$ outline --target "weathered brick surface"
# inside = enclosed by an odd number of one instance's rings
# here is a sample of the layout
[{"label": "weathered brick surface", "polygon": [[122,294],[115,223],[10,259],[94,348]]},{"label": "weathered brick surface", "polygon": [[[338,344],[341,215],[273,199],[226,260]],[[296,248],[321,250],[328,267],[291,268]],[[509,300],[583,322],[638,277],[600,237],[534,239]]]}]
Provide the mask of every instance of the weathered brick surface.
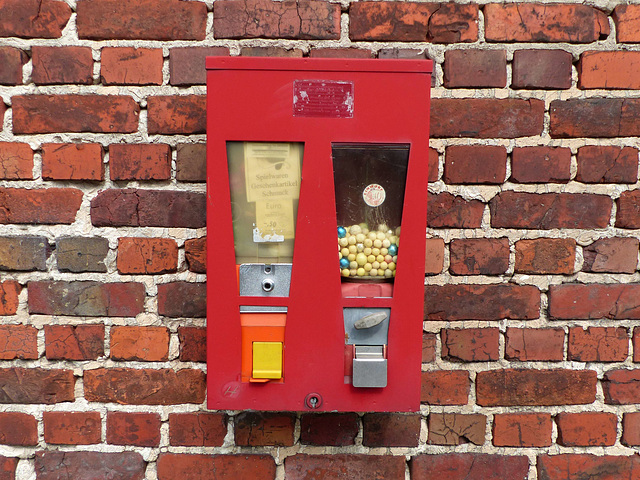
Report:
[{"label": "weathered brick surface", "polygon": [[91,47],[56,47],[34,46],[31,51],[32,55],[32,80],[36,85],[59,84],[93,84],[93,61]]},{"label": "weathered brick surface", "polygon": [[445,52],[444,73],[444,86],[448,88],[501,88],[506,86],[507,78],[507,63],[505,50],[450,50]]},{"label": "weathered brick surface", "polygon": [[509,266],[509,242],[507,238],[499,239],[459,239],[453,240],[450,244],[450,272],[455,275],[497,275],[505,273]]},{"label": "weathered brick surface", "polygon": [[566,446],[610,446],[614,444],[616,440],[617,430],[617,416],[611,413],[597,412],[585,412],[583,413],[561,413],[556,418],[558,426],[558,444]]},{"label": "weathered brick surface", "polygon": [[507,154],[505,147],[497,146],[460,145],[447,147],[445,153],[445,163],[443,179],[447,184],[500,184],[504,182],[506,174]]},{"label": "weathered brick surface", "polygon": [[571,175],[571,151],[569,148],[557,147],[519,147],[512,150],[511,173],[510,180],[517,183],[567,183]]},{"label": "weathered brick surface", "polygon": [[363,445],[370,447],[413,447],[418,446],[421,422],[421,417],[417,414],[412,414],[404,415],[389,413],[369,413],[364,415],[362,419],[363,425]]},{"label": "weathered brick surface", "polygon": [[183,86],[205,84],[206,80],[205,58],[208,56],[229,56],[229,51],[228,47],[179,47],[170,49],[169,59],[170,79],[170,85]]},{"label": "weathered brick surface", "polygon": [[640,82],[637,77],[640,73],[640,52],[629,52],[625,51],[607,52],[588,51],[581,54],[578,66],[579,80],[578,87],[585,89],[594,89],[598,88],[615,89],[636,89],[640,88]]},{"label": "weathered brick surface", "polygon": [[[7,142],[0,142],[0,179],[7,180],[27,180],[33,178],[33,152],[29,145],[25,143]],[[0,117],[1,119],[4,106],[0,106]]]},{"label": "weathered brick surface", "polygon": [[11,280],[0,282],[0,315],[14,315],[17,311],[19,299],[18,297],[22,287],[17,281]]},{"label": "weathered brick surface", "polygon": [[158,446],[160,441],[160,415],[152,413],[108,412],[106,422],[106,440],[108,444],[125,445],[131,445],[147,447],[151,447]]},{"label": "weathered brick surface", "polygon": [[580,327],[574,327],[569,329],[567,360],[587,362],[611,362],[624,361],[628,355],[628,334],[626,329],[622,327],[596,327],[592,326],[585,330]]},{"label": "weathered brick surface", "polygon": [[564,356],[564,342],[565,334],[563,329],[559,328],[507,328],[505,336],[505,359],[521,361],[562,361]]},{"label": "weathered brick surface", "polygon": [[314,58],[373,58],[373,53],[369,50],[353,48],[346,49],[334,48],[314,48],[309,53],[309,57]]},{"label": "weathered brick surface", "polygon": [[572,54],[563,50],[543,50],[535,49],[529,50],[523,49],[514,52],[512,68],[513,68],[512,88],[517,89],[567,89],[571,87],[572,81]]},{"label": "weathered brick surface", "polygon": [[183,182],[206,182],[206,177],[207,166],[206,157],[206,144],[179,144],[177,148],[176,161],[176,179]]},{"label": "weathered brick surface", "polygon": [[43,38],[57,38],[61,36],[62,30],[67,23],[72,13],[71,8],[64,2],[53,0],[3,0],[0,4],[0,16],[3,20],[0,26],[0,37]]},{"label": "weathered brick surface", "polygon": [[241,47],[240,56],[251,57],[282,57],[301,58],[304,56],[304,52],[300,49],[294,48],[292,49],[288,49],[280,47]]},{"label": "weathered brick surface", "polygon": [[11,360],[15,359],[32,360],[38,358],[37,333],[36,327],[25,325],[0,325],[0,360]]},{"label": "weathered brick surface", "polygon": [[178,257],[178,248],[175,240],[163,238],[140,238],[124,237],[119,239],[118,245],[117,264],[118,271],[122,274],[159,274],[177,271]]},{"label": "weathered brick surface", "polygon": [[222,446],[225,437],[227,433],[227,415],[223,413],[169,413],[169,443],[173,446]]},{"label": "weathered brick surface", "polygon": [[70,224],[74,222],[83,197],[82,191],[74,188],[50,188],[32,189],[10,188],[0,188],[0,224]]},{"label": "weathered brick surface", "polygon": [[302,480],[312,478],[319,475],[323,478],[378,478],[387,480],[403,480],[405,476],[405,462],[404,457],[387,455],[366,455],[350,454],[318,455],[296,454],[285,459],[285,474],[287,479],[296,480]]},{"label": "weathered brick surface", "polygon": [[418,478],[426,480],[435,480],[445,478],[452,480],[478,479],[489,480],[502,480],[507,478],[515,480],[526,479],[529,467],[529,462],[527,456],[515,455],[492,455],[472,453],[451,453],[438,455],[420,455],[413,457],[410,463],[410,470],[412,478]]},{"label": "weathered brick surface", "polygon": [[498,370],[479,372],[476,378],[476,390],[477,404],[486,406],[543,405],[556,405],[587,404],[592,403],[595,399],[597,378],[594,370],[582,370],[576,371],[559,369],[553,370],[513,369]]},{"label": "weathered brick surface", "polygon": [[96,237],[61,237],[56,240],[56,257],[58,270],[77,273],[82,272],[106,272],[107,268],[105,260],[109,251],[109,243],[106,238]]},{"label": "weathered brick surface", "polygon": [[[600,137],[604,138],[615,137],[637,136],[640,132],[640,127],[635,120],[640,113],[640,100],[633,98],[585,98],[587,99],[555,100],[550,103],[550,133],[553,138],[588,137]],[[606,122],[601,120],[607,118]]]},{"label": "weathered brick surface", "polygon": [[46,237],[36,236],[31,237],[27,236],[13,236],[9,237],[0,237],[0,270],[9,271],[45,271],[47,259],[50,253],[50,249]]},{"label": "weathered brick surface", "polygon": [[474,329],[446,329],[441,332],[442,344],[442,356],[450,360],[455,361],[475,362],[480,361],[496,361],[499,357],[499,339],[500,333],[497,328],[478,328]]},{"label": "weathered brick surface", "polygon": [[0,369],[0,384],[4,385],[0,393],[0,403],[5,404],[53,404],[63,402],[73,402],[75,398],[74,390],[75,382],[72,370],[27,368],[12,367]]},{"label": "weathered brick surface", "polygon": [[633,412],[629,413],[624,413],[622,423],[623,431],[621,441],[624,445],[635,446],[640,445],[640,412]]},{"label": "weathered brick surface", "polygon": [[22,69],[24,64],[27,63],[28,58],[25,52],[17,48],[1,46],[0,49],[0,64],[4,66],[0,72],[0,85],[18,85],[22,84]]},{"label": "weathered brick surface", "polygon": [[159,457],[157,463],[158,480],[170,480],[178,478],[187,478],[195,480],[206,480],[211,478],[211,472],[216,472],[216,475],[222,478],[258,478],[266,480],[275,480],[276,466],[273,457],[265,454],[259,455],[252,454],[232,455],[207,455],[162,453]]},{"label": "weathered brick surface", "polygon": [[101,50],[101,61],[100,78],[102,83],[106,85],[161,85],[163,81],[162,69],[163,67],[163,56],[162,49],[156,48],[110,47],[106,47]]},{"label": "weathered brick surface", "polygon": [[435,238],[426,239],[425,252],[425,274],[440,274],[443,269],[445,246],[443,239]]},{"label": "weathered brick surface", "polygon": [[176,0],[139,0],[135,2],[121,2],[117,0],[79,0],[77,7],[77,28],[79,37],[93,40],[114,39],[180,40],[203,40],[205,36],[207,11],[205,3],[200,2],[187,2]]},{"label": "weathered brick surface", "polygon": [[616,6],[612,14],[616,27],[616,38],[618,42],[625,43],[635,43],[640,41],[640,31],[638,27],[640,24],[640,6],[634,5],[621,4]]},{"label": "weathered brick surface", "polygon": [[447,192],[436,194],[428,194],[428,206],[427,221],[428,225],[434,228],[478,228],[481,224],[485,206],[480,200],[467,200],[460,196],[453,195]]},{"label": "weathered brick surface", "polygon": [[38,480],[85,480],[89,478],[117,478],[129,480],[143,480],[145,477],[146,463],[140,453],[131,451],[116,452],[78,451],[67,452],[61,451],[37,451],[35,458],[35,468]]},{"label": "weathered brick surface", "polygon": [[359,429],[358,422],[358,416],[354,413],[325,413],[321,414],[305,414],[301,416],[300,423],[300,443],[308,445],[342,446],[353,445]]},{"label": "weathered brick surface", "polygon": [[168,359],[170,331],[165,327],[116,326],[111,329],[110,348],[110,355],[113,360],[122,361],[163,361]]},{"label": "weathered brick surface", "polygon": [[423,331],[422,344],[422,363],[427,363],[435,361],[436,357],[436,334],[428,333]]},{"label": "weathered brick surface", "polygon": [[637,269],[639,241],[635,238],[605,238],[596,241],[590,245],[583,247],[583,256],[584,260],[582,270],[589,272],[633,273]]},{"label": "weathered brick surface", "polygon": [[619,369],[606,372],[602,381],[603,390],[606,403],[617,405],[634,404],[640,402],[640,370]]},{"label": "weathered brick surface", "polygon": [[148,129],[150,134],[192,134],[205,133],[206,129],[206,97],[195,95],[185,95],[181,96],[155,96],[148,99],[147,110],[148,108]]},{"label": "weathered brick surface", "polygon": [[241,446],[264,446],[268,445],[279,446],[290,446],[294,444],[295,413],[246,412],[242,412],[234,418],[234,422],[235,444]]},{"label": "weathered brick surface", "polygon": [[633,478],[640,473],[640,459],[636,456],[618,456],[608,455],[600,456],[585,454],[562,454],[558,455],[538,455],[537,471],[539,480],[579,480],[585,478],[594,478],[605,480],[620,478]]},{"label": "weathered brick surface", "polygon": [[515,243],[516,258],[515,259],[515,271],[519,273],[542,274],[569,274],[573,273],[576,253],[576,244],[574,239],[562,239],[540,238],[532,240],[520,240]]},{"label": "weathered brick surface", "polygon": [[640,362],[640,328],[634,327],[633,332],[632,340],[633,348],[633,361],[636,362]]},{"label": "weathered brick surface", "polygon": [[42,175],[44,179],[55,180],[79,180],[100,181],[104,179],[103,154],[102,145],[93,143],[89,144],[72,144],[50,143],[42,145]]},{"label": "weathered brick surface", "polygon": [[171,173],[171,153],[170,146],[165,144],[135,144],[131,145],[123,144],[115,144],[110,146],[109,153],[110,178],[113,180],[169,180]]},{"label": "weathered brick surface", "polygon": [[198,273],[206,273],[207,254],[206,243],[206,237],[191,239],[186,241],[184,246],[185,250],[185,257],[189,267],[189,270]]},{"label": "weathered brick surface", "polygon": [[177,282],[158,285],[158,314],[170,317],[204,317],[206,314],[206,284],[202,283]]},{"label": "weathered brick surface", "polygon": [[421,403],[433,405],[467,405],[470,388],[469,376],[468,371],[458,370],[447,371],[443,370],[438,371],[422,372]]},{"label": "weathered brick surface", "polygon": [[512,414],[502,414],[494,415],[494,420],[492,436],[492,442],[494,446],[503,447],[545,447],[551,445],[552,424],[551,415],[544,413],[514,413]]},{"label": "weathered brick surface", "polygon": [[597,319],[601,318],[618,319],[640,319],[640,285],[634,284],[614,284],[610,285],[594,284],[588,285],[576,284],[553,285],[549,289],[549,314],[552,319]]},{"label": "weathered brick surface", "polygon": [[459,445],[465,443],[471,443],[477,445],[483,445],[485,440],[486,416],[481,414],[432,413],[430,413],[428,421],[429,428],[428,441],[429,444],[440,445]]},{"label": "weathered brick surface", "polygon": [[4,445],[21,446],[35,446],[38,442],[37,421],[32,415],[16,412],[2,412],[0,415],[0,444]]},{"label": "weathered brick surface", "polygon": [[69,445],[87,445],[100,443],[101,439],[101,418],[99,412],[44,412],[43,416],[44,432],[44,439],[48,444]]},{"label": "weathered brick surface", "polygon": [[638,179],[638,149],[630,147],[598,146],[586,146],[578,149],[577,159],[578,165],[576,180],[585,183],[635,183]]},{"label": "weathered brick surface", "polygon": [[199,327],[179,327],[178,332],[180,347],[180,352],[179,357],[181,361],[190,362],[206,362],[206,329]]},{"label": "weathered brick surface", "polygon": [[104,345],[105,333],[103,325],[96,324],[92,325],[45,325],[44,329],[45,333],[45,354],[48,359],[53,360],[95,360],[104,355]]}]

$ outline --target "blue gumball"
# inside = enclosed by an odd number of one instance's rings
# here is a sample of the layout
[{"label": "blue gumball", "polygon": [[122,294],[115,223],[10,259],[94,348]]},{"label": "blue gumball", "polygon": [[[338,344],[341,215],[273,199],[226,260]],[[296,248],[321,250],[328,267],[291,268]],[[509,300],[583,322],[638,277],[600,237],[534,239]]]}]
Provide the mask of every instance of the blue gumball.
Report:
[{"label": "blue gumball", "polygon": [[343,269],[348,269],[350,265],[350,263],[348,259],[347,258],[343,258],[341,259],[340,260],[340,268]]},{"label": "blue gumball", "polygon": [[[346,228],[342,226],[338,226],[337,228],[338,238],[343,238],[345,237],[347,233]],[[348,264],[347,267],[348,269]]]},{"label": "blue gumball", "polygon": [[393,256],[397,255],[398,249],[397,245],[395,244],[391,244],[388,248],[388,254]]}]

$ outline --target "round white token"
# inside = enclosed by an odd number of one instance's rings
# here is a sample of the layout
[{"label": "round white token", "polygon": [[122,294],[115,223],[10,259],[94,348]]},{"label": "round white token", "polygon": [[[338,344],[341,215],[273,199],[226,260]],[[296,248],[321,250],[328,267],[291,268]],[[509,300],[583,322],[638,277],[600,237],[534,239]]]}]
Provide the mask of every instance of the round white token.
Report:
[{"label": "round white token", "polygon": [[369,184],[363,191],[363,198],[366,204],[371,207],[377,207],[381,205],[385,201],[386,197],[386,193],[384,189],[381,185],[377,184]]}]

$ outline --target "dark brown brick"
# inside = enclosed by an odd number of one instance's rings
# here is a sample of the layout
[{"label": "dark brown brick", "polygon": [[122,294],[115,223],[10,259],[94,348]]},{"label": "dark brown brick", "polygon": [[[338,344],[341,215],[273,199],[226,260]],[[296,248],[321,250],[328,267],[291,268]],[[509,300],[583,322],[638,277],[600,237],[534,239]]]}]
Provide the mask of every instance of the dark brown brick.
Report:
[{"label": "dark brown brick", "polygon": [[494,455],[471,453],[448,453],[450,454],[426,455],[419,455],[412,458],[410,465],[411,477],[426,480],[434,480],[446,478],[448,480],[465,480],[478,479],[487,480],[524,479],[528,476],[529,464],[529,457],[518,455]]},{"label": "dark brown brick", "polygon": [[178,86],[201,85],[206,83],[205,57],[210,56],[229,56],[229,47],[177,47],[171,49],[169,53],[170,85]]},{"label": "dark brown brick", "polygon": [[43,412],[44,438],[46,443],[54,445],[87,445],[101,443],[101,418],[99,412]]},{"label": "dark brown brick", "polygon": [[339,5],[317,0],[307,0],[303,2],[295,2],[291,1],[277,2],[270,0],[222,0],[214,5],[214,38],[247,38],[310,39],[319,40],[338,39],[340,35],[340,9]]},{"label": "dark brown brick", "polygon": [[173,282],[160,285],[158,285],[158,313],[161,315],[174,318],[181,317],[206,317],[206,283],[178,282]]},{"label": "dark brown brick", "polygon": [[33,67],[32,76],[32,80],[36,85],[59,84],[83,84],[88,85],[93,83],[93,60],[91,47],[73,47],[75,46],[61,47],[33,46],[31,50],[32,54],[32,63]]},{"label": "dark brown brick", "polygon": [[444,87],[449,88],[502,88],[506,86],[507,76],[506,50],[486,50],[472,49],[464,50],[458,49],[445,52],[444,69]]},{"label": "dark brown brick", "polygon": [[533,370],[504,369],[480,372],[476,375],[476,396],[478,405],[485,406],[506,406],[551,405],[589,404],[595,401],[597,377],[596,372],[592,370],[579,370],[575,371],[558,369],[552,370]]},{"label": "dark brown brick", "polygon": [[247,57],[278,57],[297,58],[301,58],[304,56],[304,52],[300,49],[288,49],[281,47],[241,47],[240,56]]},{"label": "dark brown brick", "polygon": [[227,432],[227,415],[223,413],[169,413],[169,443],[173,446],[222,446]]},{"label": "dark brown brick", "polygon": [[578,4],[574,5],[564,4],[549,5],[521,3],[514,4],[489,4],[484,7],[485,25],[485,37],[488,42],[556,42],[591,43],[607,37],[609,33],[609,25],[607,17],[603,12],[587,5]]},{"label": "dark brown brick", "polygon": [[633,229],[640,228],[640,190],[623,191],[620,196],[616,201],[617,209],[617,213],[615,222],[615,226],[619,228],[629,228]]},{"label": "dark brown brick", "polygon": [[301,425],[300,438],[300,443],[307,445],[330,446],[346,446],[355,444],[355,439],[359,430],[357,413],[324,413],[322,414],[302,414],[300,421]]},{"label": "dark brown brick", "polygon": [[571,156],[571,149],[562,147],[542,147],[522,147],[516,148],[512,151],[511,174],[510,181],[518,183],[566,183],[570,180]]},{"label": "dark brown brick", "polygon": [[485,204],[478,200],[467,200],[460,196],[455,196],[447,192],[437,194],[428,194],[428,202],[427,223],[430,228],[479,228],[481,225]]},{"label": "dark brown brick", "polygon": [[13,130],[15,134],[25,134],[71,132],[116,133],[132,133],[138,130],[140,107],[130,96],[106,95],[83,95],[65,94],[63,95],[17,95],[12,98],[13,124]]},{"label": "dark brown brick", "polygon": [[501,146],[469,145],[447,146],[445,153],[445,163],[443,180],[449,184],[502,184],[506,176],[507,153],[505,147]]},{"label": "dark brown brick", "polygon": [[188,479],[193,480],[210,480],[212,471],[222,478],[234,479],[249,478],[269,480],[275,480],[276,468],[274,458],[270,455],[243,454],[239,455],[205,455],[160,453],[157,463],[158,480]]},{"label": "dark brown brick", "polygon": [[198,327],[188,327],[179,327],[178,332],[180,347],[179,359],[184,362],[206,362],[206,328]]},{"label": "dark brown brick", "polygon": [[161,423],[159,414],[153,413],[110,412],[109,412],[108,411],[106,422],[106,440],[108,444],[123,445],[130,445],[146,447],[157,447],[160,442],[160,429]]},{"label": "dark brown brick", "polygon": [[118,0],[80,0],[77,5],[77,28],[79,38],[95,40],[129,39],[162,40],[205,40],[207,9],[203,2],[187,2],[176,0],[138,0],[134,2],[122,2]]},{"label": "dark brown brick", "polygon": [[367,413],[362,417],[363,425],[363,445],[370,447],[418,447],[421,424],[421,416],[417,414],[374,413]]},{"label": "dark brown brick", "polygon": [[612,206],[612,201],[609,196],[593,194],[549,193],[538,194],[521,192],[505,191],[493,197],[489,203],[491,214],[491,227],[497,228],[548,229],[560,229],[564,228],[585,229],[606,228],[609,223]]},{"label": "dark brown brick", "polygon": [[459,445],[467,443],[471,443],[475,445],[483,445],[485,440],[486,416],[481,414],[434,413],[429,413],[429,426],[428,443],[436,445]]},{"label": "dark brown brick", "polygon": [[101,50],[101,63],[100,74],[101,82],[105,85],[162,85],[163,79],[163,54],[161,48],[106,47]]},{"label": "dark brown brick", "polygon": [[35,468],[38,480],[88,480],[92,478],[113,478],[131,480],[141,480],[145,479],[146,463],[140,453],[127,451],[115,453],[83,451],[38,451],[35,457]]},{"label": "dark brown brick", "polygon": [[513,138],[540,135],[543,129],[544,109],[544,101],[535,99],[466,99],[438,98],[431,101],[431,115],[430,134],[433,138],[450,137],[491,138]]},{"label": "dark brown brick", "polygon": [[478,6],[474,4],[462,5],[451,2],[438,4],[432,3],[406,2],[395,1],[383,2],[364,1],[350,4],[349,15],[350,26],[349,30],[351,40],[376,41],[403,41],[443,43],[473,42],[478,39]]},{"label": "dark brown brick", "polygon": [[10,188],[0,188],[0,224],[70,224],[74,222],[82,201],[83,194],[81,190],[73,188],[48,188],[32,189]]},{"label": "dark brown brick", "polygon": [[71,9],[64,1],[50,0],[1,0],[0,5],[0,16],[3,20],[0,26],[0,37],[43,38],[59,38],[72,13]]},{"label": "dark brown brick", "polygon": [[632,98],[588,98],[584,99],[553,100],[550,105],[550,133],[552,138],[590,137],[602,138],[636,136],[640,135],[640,124],[636,121],[640,113],[640,99]]},{"label": "dark brown brick", "polygon": [[587,478],[602,480],[629,478],[634,478],[640,474],[640,458],[636,456],[616,456],[608,455],[600,456],[584,454],[561,454],[557,455],[539,455],[537,464],[538,480],[581,480]]},{"label": "dark brown brick", "polygon": [[61,237],[56,239],[56,257],[58,270],[77,273],[84,272],[107,272],[107,267],[105,262],[109,249],[109,243],[108,239],[100,237]]},{"label": "dark brown brick", "polygon": [[[11,86],[16,85],[20,85],[23,83],[22,76],[22,67],[28,61],[28,57],[26,53],[18,48],[6,46],[2,46],[0,49],[0,65],[4,65],[0,73],[0,85],[7,85]],[[0,6],[0,13],[2,10],[2,6]]]},{"label": "dark brown brick", "polygon": [[494,415],[493,436],[493,445],[500,447],[547,447],[551,445],[552,423],[550,414],[546,413],[515,413],[513,414],[500,414]]},{"label": "dark brown brick", "polygon": [[565,333],[563,329],[559,328],[507,328],[505,336],[506,340],[505,351],[505,358],[509,360],[526,361],[562,361],[564,357],[564,341]]},{"label": "dark brown brick", "polygon": [[422,341],[422,363],[427,363],[434,362],[436,358],[436,334],[433,333],[423,332]]},{"label": "dark brown brick", "polygon": [[421,403],[433,405],[467,405],[470,388],[469,372],[462,370],[452,370],[448,371],[440,370],[422,372],[421,391]]},{"label": "dark brown brick", "polygon": [[516,256],[515,261],[515,272],[519,273],[540,274],[570,274],[574,272],[575,257],[576,251],[576,244],[575,240],[568,238],[539,238],[530,240],[520,240],[515,243]]},{"label": "dark brown brick", "polygon": [[19,295],[22,288],[18,282],[13,280],[7,280],[0,283],[0,315],[15,315],[17,311],[19,300]]},{"label": "dark brown brick", "polygon": [[44,369],[31,367],[25,368],[0,368],[0,384],[4,386],[0,391],[0,404],[53,404],[63,402],[73,402],[75,398],[74,390],[75,380],[72,370],[50,369]]},{"label": "dark brown brick", "polygon": [[577,158],[578,169],[577,170],[576,180],[585,183],[635,183],[638,179],[638,149],[630,147],[602,146],[586,146],[578,149]]},{"label": "dark brown brick", "polygon": [[92,224],[97,227],[108,226],[157,226],[183,228],[200,228],[205,226],[206,218],[206,199],[205,194],[185,191],[120,189],[115,188],[101,191],[91,202],[91,216]]},{"label": "dark brown brick", "polygon": [[467,329],[443,329],[441,334],[442,342],[442,357],[453,361],[473,362],[482,361],[496,361],[499,357],[499,341],[500,333],[498,328],[471,328]]},{"label": "dark brown brick", "polygon": [[459,285],[451,284],[442,286],[431,285],[425,286],[425,314],[426,320],[450,321],[471,320],[531,319],[539,318],[540,313],[540,291],[535,287],[510,284],[494,285]]},{"label": "dark brown brick", "polygon": [[497,275],[505,273],[508,269],[510,252],[509,247],[509,240],[506,238],[492,239],[481,238],[477,239],[455,239],[450,242],[450,272],[455,275]]},{"label": "dark brown brick", "polygon": [[[12,360],[16,359],[29,360],[34,360],[39,358],[37,340],[38,331],[35,327],[28,325],[0,325],[0,360]],[[2,296],[1,292],[2,288],[0,283],[0,301],[2,300]],[[2,282],[5,284],[12,281]]]},{"label": "dark brown brick", "polygon": [[206,237],[202,237],[200,238],[185,240],[185,255],[189,268],[189,270],[198,273],[206,273],[207,253],[206,243],[207,243]]},{"label": "dark brown brick", "polygon": [[403,480],[405,473],[405,461],[404,456],[343,454],[319,455],[296,454],[285,458],[285,475],[287,479],[296,480],[303,480],[317,477],[329,479],[370,479]]},{"label": "dark brown brick", "polygon": [[97,325],[44,325],[45,337],[45,353],[48,360],[72,360],[76,361],[89,360],[96,360],[104,355],[104,346],[105,332],[104,325],[95,324]]},{"label": "dark brown brick", "polygon": [[171,173],[171,150],[169,145],[165,144],[114,144],[109,147],[109,156],[110,178],[117,181],[126,180],[166,180],[170,179]]},{"label": "dark brown brick", "polygon": [[549,289],[549,316],[553,319],[599,319],[603,318],[616,319],[640,319],[640,284],[566,284],[562,285],[552,285]]},{"label": "dark brown brick", "polygon": [[276,446],[292,446],[294,442],[295,413],[243,412],[234,417],[235,433],[235,443],[239,446],[250,446],[250,447],[271,445]]},{"label": "dark brown brick", "polygon": [[556,418],[558,426],[558,435],[557,444],[571,447],[580,446],[611,446],[615,444],[617,433],[617,414],[600,412],[568,413],[564,412],[559,414]]},{"label": "dark brown brick", "polygon": [[569,329],[569,336],[567,356],[567,360],[583,362],[622,362],[628,357],[628,333],[625,327],[599,327],[589,326],[586,331],[581,327],[573,327]]},{"label": "dark brown brick", "polygon": [[0,412],[0,444],[4,445],[21,446],[33,446],[37,445],[38,441],[37,420],[32,415],[16,412]]},{"label": "dark brown brick", "polygon": [[205,182],[207,169],[206,154],[206,144],[179,144],[177,148],[176,169],[176,180],[186,182]]},{"label": "dark brown brick", "polygon": [[34,236],[15,236],[10,237],[0,237],[0,270],[11,271],[47,271],[46,261],[51,251],[46,237]]},{"label": "dark brown brick", "polygon": [[34,314],[83,316],[103,316],[132,317],[142,312],[144,308],[145,290],[143,284],[130,282],[114,283],[102,283],[94,281],[33,281],[28,284],[29,297],[28,302],[29,312]]},{"label": "dark brown brick", "polygon": [[584,261],[582,270],[589,272],[633,273],[637,268],[639,243],[637,238],[603,238],[583,248],[583,255]]},{"label": "dark brown brick", "polygon": [[515,89],[567,89],[571,87],[572,81],[572,57],[571,53],[563,50],[548,50],[536,49],[534,50],[518,50],[514,52],[512,68],[513,70],[513,75],[511,87]]},{"label": "dark brown brick", "polygon": [[90,402],[113,403],[136,405],[162,405],[199,404],[203,402],[205,397],[205,377],[203,371],[191,369],[183,369],[176,371],[165,369],[100,368],[84,371],[84,391],[85,399]]},{"label": "dark brown brick", "polygon": [[[0,179],[7,180],[28,180],[33,179],[33,152],[28,143],[6,142],[0,142]],[[0,118],[3,118],[4,104],[0,105]]]},{"label": "dark brown brick", "polygon": [[104,179],[103,153],[102,145],[95,143],[88,143],[84,144],[76,143],[67,144],[59,143],[42,144],[42,175],[43,179],[55,180],[78,180],[101,181]]},{"label": "dark brown brick", "polygon": [[616,27],[616,38],[619,43],[636,43],[640,41],[640,6],[635,4],[620,4],[615,7],[612,14]]}]

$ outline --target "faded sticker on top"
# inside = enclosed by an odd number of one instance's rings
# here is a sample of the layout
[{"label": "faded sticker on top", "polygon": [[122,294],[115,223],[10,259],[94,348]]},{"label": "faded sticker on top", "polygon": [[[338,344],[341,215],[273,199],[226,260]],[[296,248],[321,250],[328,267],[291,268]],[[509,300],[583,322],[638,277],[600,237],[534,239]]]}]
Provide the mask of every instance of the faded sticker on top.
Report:
[{"label": "faded sticker on top", "polygon": [[293,84],[293,116],[304,117],[352,118],[354,113],[354,82],[342,81],[316,80],[295,80]]}]

